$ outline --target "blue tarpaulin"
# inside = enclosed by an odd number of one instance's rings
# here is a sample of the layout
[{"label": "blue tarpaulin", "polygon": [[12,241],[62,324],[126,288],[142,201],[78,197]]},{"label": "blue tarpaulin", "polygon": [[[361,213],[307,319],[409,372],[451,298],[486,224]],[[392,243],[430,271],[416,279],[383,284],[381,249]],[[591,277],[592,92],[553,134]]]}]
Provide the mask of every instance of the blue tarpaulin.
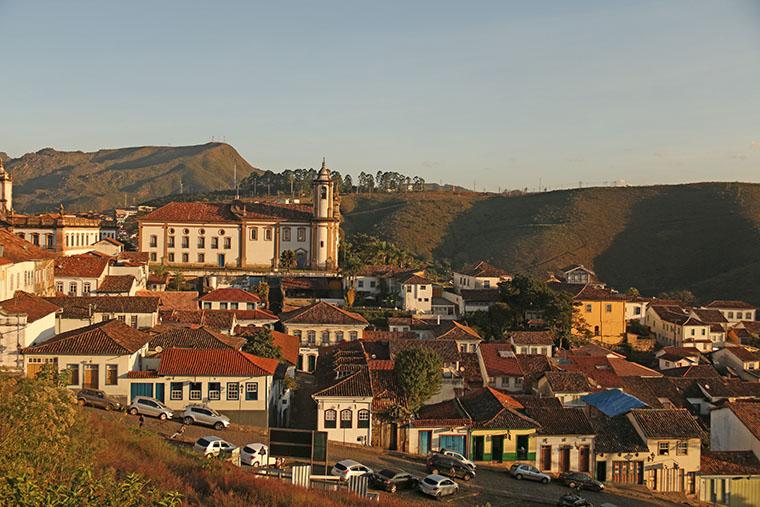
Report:
[{"label": "blue tarpaulin", "polygon": [[637,398],[618,389],[608,389],[610,390],[601,391],[584,396],[580,398],[585,404],[596,408],[605,414],[606,416],[611,417],[626,413],[633,409],[649,407],[648,405]]}]

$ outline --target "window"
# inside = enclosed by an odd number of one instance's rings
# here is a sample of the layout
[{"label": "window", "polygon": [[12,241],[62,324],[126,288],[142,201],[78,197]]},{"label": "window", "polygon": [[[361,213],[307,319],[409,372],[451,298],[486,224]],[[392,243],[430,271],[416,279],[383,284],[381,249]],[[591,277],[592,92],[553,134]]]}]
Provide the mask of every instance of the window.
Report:
[{"label": "window", "polygon": [[118,381],[118,365],[109,364],[105,366],[106,368],[105,385],[116,385]]},{"label": "window", "polygon": [[138,316],[136,315],[132,315],[130,318],[130,326],[135,329],[139,328],[138,327]]},{"label": "window", "polygon": [[285,227],[282,229],[282,233],[283,241],[291,241],[291,228],[289,227]]},{"label": "window", "polygon": [[254,303],[250,303],[250,302],[246,304],[246,309],[249,310],[256,310],[256,304]]},{"label": "window", "polygon": [[118,314],[117,319],[122,322],[126,322],[126,316],[124,315],[119,315]]},{"label": "window", "polygon": [[205,237],[198,237],[197,244],[198,248],[205,248]]},{"label": "window", "polygon": [[231,238],[229,237],[225,237],[224,240],[224,249],[231,249]]},{"label": "window", "polygon": [[612,304],[607,304],[606,303],[605,308],[606,313],[612,313]]},{"label": "window", "polygon": [[337,342],[342,342],[344,339],[344,332],[342,331],[336,331],[335,333],[335,337]]},{"label": "window", "polygon": [[155,248],[157,247],[157,236],[155,235],[151,235],[149,241],[149,246]]},{"label": "window", "polygon": [[174,253],[170,253],[169,252],[168,257],[169,262],[174,262],[175,258]]},{"label": "window", "polygon": [[208,382],[208,400],[219,400],[220,398],[221,384],[218,382]]},{"label": "window", "polygon": [[359,288],[363,288],[364,286],[364,281],[362,280],[358,280],[357,283],[357,287]]},{"label": "window", "polygon": [[370,281],[370,288],[375,288],[376,286],[376,282],[374,281]]},{"label": "window", "polygon": [[204,253],[200,253],[197,255],[197,259],[198,263],[205,263],[205,255]]},{"label": "window", "polygon": [[326,186],[322,186],[321,188],[320,186],[320,195],[321,199],[327,199],[327,188]]},{"label": "window", "polygon": [[211,302],[203,302],[202,304],[202,308],[205,309],[211,309],[212,305]]},{"label": "window", "polygon": [[296,337],[300,339],[302,335],[302,334],[301,330],[293,330],[291,334]]},{"label": "window", "polygon": [[202,385],[200,382],[191,382],[190,385],[190,397],[189,395],[190,400],[201,400],[202,396],[202,391],[201,393]]},{"label": "window", "polygon": [[254,382],[247,382],[245,385],[245,399],[248,401],[258,400],[258,383]]},{"label": "window", "polygon": [[688,454],[688,441],[682,440],[684,441],[679,441],[677,442],[676,453],[678,455],[684,455],[684,456]]},{"label": "window", "polygon": [[337,411],[329,409],[324,412],[324,428],[336,428]]},{"label": "window", "polygon": [[170,385],[170,400],[183,400],[183,384],[180,382],[172,382]]},{"label": "window", "polygon": [[219,236],[224,236],[225,234],[225,230],[223,229],[219,229],[218,232]]},{"label": "window", "polygon": [[340,428],[352,428],[352,411],[349,409],[345,409],[340,412]]},{"label": "window", "polygon": [[369,428],[370,416],[369,410],[363,409],[358,411],[358,428]]},{"label": "window", "polygon": [[659,442],[658,445],[658,455],[662,456],[666,456],[669,455],[669,443],[667,442]]},{"label": "window", "polygon": [[326,330],[321,332],[321,342],[324,346],[324,344],[328,344],[330,339],[330,332]]},{"label": "window", "polygon": [[255,241],[257,240],[258,232],[258,228],[256,227],[252,227],[250,230],[250,239],[251,241]]},{"label": "window", "polygon": [[239,400],[239,386],[237,382],[231,382],[227,384],[227,400]]},{"label": "window", "polygon": [[182,262],[184,263],[188,263],[189,261],[189,254],[187,253],[182,253]]},{"label": "window", "polygon": [[168,239],[168,247],[174,247],[175,245],[175,237],[173,236],[169,236]]},{"label": "window", "polygon": [[733,319],[734,315],[735,314],[731,311],[727,312],[728,314],[728,319]]},{"label": "window", "polygon": [[211,238],[211,248],[214,249],[218,249],[219,247],[219,239],[218,237],[215,237]]},{"label": "window", "polygon": [[183,236],[181,240],[181,247],[184,248],[189,248],[189,237],[187,236]]},{"label": "window", "polygon": [[591,313],[592,311],[592,305],[590,304],[586,304],[585,307],[585,312],[587,313]]},{"label": "window", "polygon": [[303,227],[299,227],[297,230],[297,241],[302,242],[306,241],[305,240],[305,235],[306,229]]},{"label": "window", "polygon": [[69,371],[68,385],[79,385],[79,364],[68,364],[67,367],[68,373]]},{"label": "window", "polygon": [[226,302],[220,302],[220,309],[225,310],[229,309],[228,308],[228,303]]},{"label": "window", "polygon": [[155,252],[151,252],[150,255],[150,261],[155,262],[157,261],[157,254]]},{"label": "window", "polygon": [[641,307],[637,306],[635,307],[634,308],[634,314],[636,315],[640,315],[641,313]]},{"label": "window", "polygon": [[265,241],[271,241],[272,239],[272,229],[270,228],[266,228],[265,231],[264,237]]},{"label": "window", "polygon": [[55,286],[56,292],[61,293],[63,293],[64,289],[64,283],[62,282],[56,282]]},{"label": "window", "polygon": [[77,285],[75,282],[71,282],[69,285],[69,290],[68,295],[71,296],[76,296],[77,294]]},{"label": "window", "polygon": [[316,333],[314,330],[311,330],[307,331],[307,339],[310,344],[314,344],[316,340]]},{"label": "window", "polygon": [[356,331],[350,331],[349,334],[350,340],[353,341],[357,340],[358,338],[358,332]]}]

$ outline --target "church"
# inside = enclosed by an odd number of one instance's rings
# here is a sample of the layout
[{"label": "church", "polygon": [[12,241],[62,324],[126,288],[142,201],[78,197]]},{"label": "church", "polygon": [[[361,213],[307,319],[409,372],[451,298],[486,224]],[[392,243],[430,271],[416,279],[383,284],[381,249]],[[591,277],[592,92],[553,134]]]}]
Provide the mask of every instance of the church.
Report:
[{"label": "church", "polygon": [[340,201],[324,159],[322,166],[312,184],[312,205],[258,201],[250,202],[237,198],[230,203],[192,202],[170,202],[139,219],[138,250],[148,253],[150,262],[179,267],[196,268],[231,268],[268,271],[279,268],[282,253],[288,251],[293,253],[296,269],[335,272],[338,267],[338,249],[340,230]]}]

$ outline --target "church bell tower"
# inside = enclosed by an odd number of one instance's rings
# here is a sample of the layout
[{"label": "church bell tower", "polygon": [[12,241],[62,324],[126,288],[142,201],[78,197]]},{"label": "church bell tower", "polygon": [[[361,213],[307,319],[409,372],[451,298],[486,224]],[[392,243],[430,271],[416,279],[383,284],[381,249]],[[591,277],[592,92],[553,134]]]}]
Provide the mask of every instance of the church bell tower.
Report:
[{"label": "church bell tower", "polygon": [[323,158],[322,166],[313,182],[313,203],[311,268],[328,270],[337,268],[337,251],[339,228],[339,220],[336,215],[334,193],[334,183],[331,179],[330,172],[326,165],[325,159]]},{"label": "church bell tower", "polygon": [[10,215],[12,211],[12,190],[13,182],[11,176],[5,169],[1,158],[0,160],[0,212],[5,216]]}]

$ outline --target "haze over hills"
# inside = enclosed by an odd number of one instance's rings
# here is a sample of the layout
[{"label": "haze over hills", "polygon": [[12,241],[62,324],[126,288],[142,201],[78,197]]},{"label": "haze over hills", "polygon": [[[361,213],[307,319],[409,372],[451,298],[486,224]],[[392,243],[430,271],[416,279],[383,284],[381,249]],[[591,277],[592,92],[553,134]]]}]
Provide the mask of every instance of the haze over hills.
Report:
[{"label": "haze over hills", "polygon": [[105,149],[94,152],[71,151],[67,152],[47,148],[15,159],[8,159],[6,154],[0,154],[14,181],[14,209],[24,212],[52,211],[62,202],[67,210],[75,211],[108,209],[125,203],[125,194],[131,204],[179,192],[181,180],[184,192],[204,192],[233,187],[235,165],[239,180],[258,169],[250,165],[232,146],[222,143],[207,143],[202,145],[177,147],[153,146]]},{"label": "haze over hills", "polygon": [[455,267],[484,258],[513,272],[526,272],[541,276],[570,263],[579,262],[591,268],[612,287],[623,290],[635,285],[643,294],[654,295],[663,290],[690,289],[702,300],[714,298],[742,298],[760,305],[760,185],[739,183],[702,183],[684,185],[616,188],[590,188],[508,197],[491,195],[431,193],[417,194],[365,194],[344,196],[343,203],[346,230],[350,233],[368,232],[398,243],[425,259],[448,259]]}]

